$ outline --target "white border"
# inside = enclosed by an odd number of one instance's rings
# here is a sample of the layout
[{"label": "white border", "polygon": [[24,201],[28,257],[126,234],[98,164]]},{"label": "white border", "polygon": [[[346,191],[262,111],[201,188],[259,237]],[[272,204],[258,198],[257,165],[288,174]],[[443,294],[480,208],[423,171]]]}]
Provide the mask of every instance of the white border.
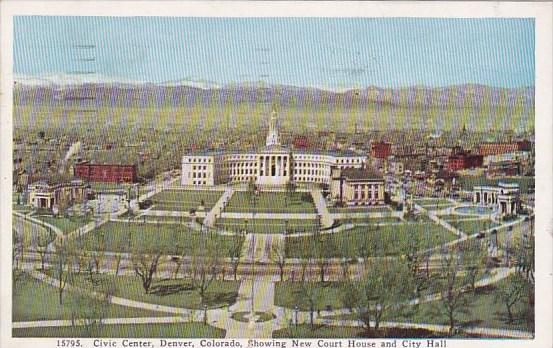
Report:
[{"label": "white border", "polygon": [[[6,1],[0,1],[1,68],[0,73],[0,142],[2,151],[0,157],[0,222],[0,315],[0,347],[56,347],[55,339],[11,339],[11,221],[12,117],[13,58],[12,53],[13,15],[149,16],[256,17],[442,17],[459,18],[518,17],[535,18],[536,38],[536,119],[535,123],[536,135],[536,339],[532,341],[506,340],[447,340],[448,348],[471,346],[494,347],[552,347],[552,334],[551,330],[552,316],[553,195],[553,159],[552,46],[552,2],[385,2],[191,2],[160,1],[150,2],[112,1]],[[92,347],[92,340],[82,340],[87,343]]]}]

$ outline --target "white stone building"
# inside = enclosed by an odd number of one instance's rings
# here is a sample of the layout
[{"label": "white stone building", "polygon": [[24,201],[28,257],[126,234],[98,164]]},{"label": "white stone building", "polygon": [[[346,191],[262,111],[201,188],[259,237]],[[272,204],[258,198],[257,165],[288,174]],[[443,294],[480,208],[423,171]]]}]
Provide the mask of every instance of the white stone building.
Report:
[{"label": "white stone building", "polygon": [[473,187],[473,203],[494,208],[501,216],[510,215],[516,215],[520,209],[519,185],[515,183],[505,183],[499,182],[497,186],[477,186]]},{"label": "white stone building", "polygon": [[331,169],[362,168],[366,165],[367,156],[349,151],[293,151],[281,145],[278,132],[278,122],[276,112],[272,111],[270,124],[265,147],[256,151],[230,152],[198,152],[184,155],[182,159],[182,169],[181,184],[195,186],[209,186],[232,183],[248,182],[252,180],[259,186],[284,186],[287,182],[323,184],[330,185],[331,181]]}]

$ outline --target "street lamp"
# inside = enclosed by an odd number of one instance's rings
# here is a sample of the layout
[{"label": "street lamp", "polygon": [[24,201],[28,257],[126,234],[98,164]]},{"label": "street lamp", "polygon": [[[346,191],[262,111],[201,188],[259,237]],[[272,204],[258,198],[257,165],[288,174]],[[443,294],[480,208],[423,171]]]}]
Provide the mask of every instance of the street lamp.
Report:
[{"label": "street lamp", "polygon": [[297,328],[298,324],[298,313],[299,309],[297,305],[294,307],[295,321],[295,325]]},{"label": "street lamp", "polygon": [[204,304],[204,315],[203,319],[204,325],[207,325],[207,304]]}]

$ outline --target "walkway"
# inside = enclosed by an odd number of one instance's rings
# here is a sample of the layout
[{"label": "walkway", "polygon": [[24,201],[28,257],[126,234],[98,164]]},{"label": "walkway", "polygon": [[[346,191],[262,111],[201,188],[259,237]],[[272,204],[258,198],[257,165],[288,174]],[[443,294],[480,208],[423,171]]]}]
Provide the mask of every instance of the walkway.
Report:
[{"label": "walkway", "polygon": [[321,189],[313,189],[310,191],[315,205],[319,216],[321,217],[321,226],[324,228],[328,228],[330,227],[335,223],[329,212],[326,205],[326,201],[322,194]]},{"label": "walkway", "polygon": [[246,236],[242,251],[243,259],[243,263],[249,264],[254,263],[267,264],[272,262],[272,254],[274,245],[280,246],[284,246],[284,236],[280,234],[257,234],[251,233]]},{"label": "walkway", "polygon": [[224,192],[216,203],[212,208],[206,215],[204,221],[204,225],[209,227],[213,227],[215,223],[217,214],[222,215],[222,212],[225,207],[225,205],[229,202],[231,198],[234,193],[234,189],[228,186]]},{"label": "walkway", "polygon": [[[239,289],[237,302],[229,308],[230,312],[252,312],[252,304],[254,312],[263,312],[269,314],[275,314],[274,297],[275,286],[272,277],[259,277],[242,281]],[[255,322],[258,316],[250,317],[249,313],[246,315],[250,322],[240,322],[232,319],[226,320],[224,328],[227,330],[226,334],[226,338],[271,338],[275,327],[279,327],[279,320],[275,319],[259,323]]]},{"label": "walkway", "polygon": [[461,238],[466,238],[467,234],[458,229],[454,227],[446,221],[439,218],[435,211],[433,212],[421,206],[414,202],[414,206],[416,210],[422,212],[428,216],[431,220],[445,228],[450,231],[458,237]]}]

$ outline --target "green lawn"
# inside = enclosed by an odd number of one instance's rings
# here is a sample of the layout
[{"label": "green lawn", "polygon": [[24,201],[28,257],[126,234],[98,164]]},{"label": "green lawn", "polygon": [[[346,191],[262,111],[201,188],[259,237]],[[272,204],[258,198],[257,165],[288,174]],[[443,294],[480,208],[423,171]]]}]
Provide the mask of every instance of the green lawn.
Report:
[{"label": "green lawn", "polygon": [[226,331],[212,326],[201,323],[193,322],[187,322],[185,323],[161,324],[139,324],[103,325],[95,327],[77,326],[79,327],[55,327],[39,328],[13,329],[12,333],[14,337],[90,337],[113,338],[224,338]]},{"label": "green lawn", "polygon": [[401,219],[397,217],[387,217],[371,218],[359,216],[353,216],[349,217],[343,217],[345,218],[334,220],[343,223],[367,223],[372,224],[393,223],[400,223]]},{"label": "green lawn", "polygon": [[499,226],[497,223],[491,221],[486,219],[487,220],[460,220],[448,221],[451,225],[455,227],[468,234],[472,234],[491,228]]},{"label": "green lawn", "polygon": [[[192,218],[188,217],[170,216],[161,216],[145,215],[141,215],[143,216],[135,217],[132,222],[138,223],[146,221],[147,222],[160,222],[169,223],[180,224],[190,222],[192,221]],[[198,221],[198,219],[195,220]]]},{"label": "green lawn", "polygon": [[472,176],[462,176],[458,178],[458,182],[464,190],[472,191],[474,186],[496,185],[500,182],[507,183],[518,183],[522,193],[527,193],[529,188],[535,188],[535,177],[519,177],[499,178],[489,179],[484,176],[480,176],[476,177]]},{"label": "green lawn", "polygon": [[[504,305],[500,302],[496,302],[497,296],[497,285],[510,281],[510,277],[488,287],[480,289],[475,293],[467,293],[467,302],[466,313],[460,313],[459,318],[460,324],[464,326],[476,326],[520,330],[531,330],[527,324],[524,315],[527,308],[527,303],[520,303],[514,306],[515,319],[513,323],[508,323],[506,310]],[[427,303],[419,306],[418,310],[408,319],[413,322],[447,324],[447,317],[439,311],[439,302],[434,303]]]},{"label": "green lawn", "polygon": [[247,212],[270,213],[315,213],[316,211],[311,195],[307,192],[294,192],[289,198],[285,192],[262,192],[256,195],[248,192],[235,192],[225,208],[225,212]]},{"label": "green lawn", "polygon": [[[365,247],[369,248],[369,254],[373,256],[396,255],[402,254],[402,250],[407,248],[408,242],[415,234],[420,240],[419,249],[425,249],[446,243],[455,239],[454,235],[444,228],[433,223],[404,223],[402,224],[378,226],[359,226],[352,229],[332,234],[321,234],[319,237],[323,245],[330,246],[326,249],[327,257],[357,257],[360,249]],[[286,238],[286,256],[292,258],[305,257],[309,257],[310,244],[312,237],[290,237]]]},{"label": "green lawn", "polygon": [[[305,311],[309,310],[309,304],[302,296],[302,283],[298,281],[289,281],[285,282],[277,282],[275,288],[275,305],[285,307],[292,309],[296,306],[302,311]],[[329,305],[331,309],[338,309],[343,307],[341,300],[342,287],[342,282],[334,282],[316,283],[307,283],[314,288],[314,296],[317,300],[315,304],[315,310],[324,311]]]},{"label": "green lawn", "polygon": [[90,218],[80,217],[61,217],[41,216],[37,216],[36,218],[57,227],[62,230],[64,234],[70,233],[76,230],[81,227],[86,225],[92,221],[94,221]]},{"label": "green lawn", "polygon": [[[386,328],[382,328],[377,332],[373,331],[369,333],[365,332],[362,327],[344,326],[316,325],[312,326],[307,323],[303,323],[298,325],[293,325],[289,327],[273,331],[272,338],[332,338],[330,339],[347,338],[432,338],[445,337],[446,335],[423,329],[408,329]],[[458,338],[463,336],[454,336]]]},{"label": "green lawn", "polygon": [[[477,289],[475,293],[469,292],[464,294],[467,304],[458,315],[457,319],[459,324],[466,327],[475,326],[516,330],[532,331],[532,323],[527,322],[526,317],[527,303],[522,301],[516,304],[513,311],[514,315],[514,319],[512,323],[508,322],[507,312],[503,303],[497,301],[497,288],[500,284],[504,284],[511,280],[508,278],[489,286],[483,288]],[[392,313],[388,320],[403,322],[449,325],[447,317],[443,312],[441,302],[435,301],[412,307],[412,310],[396,315]],[[354,320],[358,317],[354,314],[346,314],[337,316],[328,316],[328,318],[350,319]]]},{"label": "green lawn", "polygon": [[217,227],[230,231],[242,231],[246,228],[248,232],[259,233],[284,233],[287,225],[287,233],[309,232],[313,232],[317,230],[318,224],[317,220],[310,220],[292,219],[288,220],[288,224],[286,224],[286,220],[280,219],[249,219],[246,226],[245,220],[239,219],[224,218],[217,220]]},{"label": "green lawn", "polygon": [[[94,250],[98,249],[98,245],[104,244],[107,251],[120,252],[124,252],[128,251],[130,246],[135,253],[154,253],[160,250],[165,254],[182,253],[189,255],[194,255],[200,253],[202,244],[212,245],[222,252],[222,257],[236,239],[241,237],[225,236],[192,230],[183,225],[169,224],[148,224],[113,222],[108,222],[92,232],[88,233],[81,238],[82,245],[82,249],[87,250]],[[238,241],[242,244],[242,238]]]},{"label": "green lawn", "polygon": [[380,207],[378,206],[352,206],[350,207],[328,207],[329,212],[332,213],[347,213],[351,212],[354,213],[362,212],[375,213],[390,212],[391,210],[389,207],[385,206]]},{"label": "green lawn", "polygon": [[223,193],[223,191],[206,191],[200,190],[196,191],[174,190],[165,190],[153,196],[151,199],[154,205],[153,209],[156,210],[183,211],[188,211],[192,209],[198,209],[202,201],[204,201],[204,206],[206,210],[211,209],[219,199]]},{"label": "green lawn", "polygon": [[[94,275],[94,280],[107,282],[115,285],[115,296],[121,297],[143,302],[177,307],[197,309],[203,309],[204,303],[202,303],[199,293],[191,284],[188,280],[179,279],[155,280],[152,284],[149,294],[146,294],[138,277],[132,276],[118,276],[103,274],[98,275]],[[214,280],[211,284],[206,293],[205,303],[210,308],[224,307],[228,305],[232,305],[236,300],[238,293],[239,281],[226,281]],[[72,281],[77,286],[90,289],[94,288],[87,275],[82,274],[80,275],[75,275]]]},{"label": "green lawn", "polygon": [[105,309],[104,317],[133,317],[156,316],[164,316],[168,313],[157,312],[121,306],[90,299],[85,300],[87,304],[86,306],[79,303],[83,297],[69,291],[64,291],[63,298],[63,305],[59,306],[58,289],[24,274],[17,282],[13,292],[12,309],[12,321],[19,321],[49,320],[58,319],[71,319],[73,312],[77,316],[87,315],[87,311],[91,307],[98,306]]},{"label": "green lawn", "polygon": [[13,205],[12,203],[12,209],[15,211],[22,213],[27,213],[32,211],[33,209],[32,207],[28,205],[24,205],[20,204],[19,205],[14,203]]},{"label": "green lawn", "polygon": [[448,205],[452,203],[448,199],[438,198],[426,198],[424,199],[415,199],[414,202],[415,203],[424,207],[429,207],[439,205]]}]

